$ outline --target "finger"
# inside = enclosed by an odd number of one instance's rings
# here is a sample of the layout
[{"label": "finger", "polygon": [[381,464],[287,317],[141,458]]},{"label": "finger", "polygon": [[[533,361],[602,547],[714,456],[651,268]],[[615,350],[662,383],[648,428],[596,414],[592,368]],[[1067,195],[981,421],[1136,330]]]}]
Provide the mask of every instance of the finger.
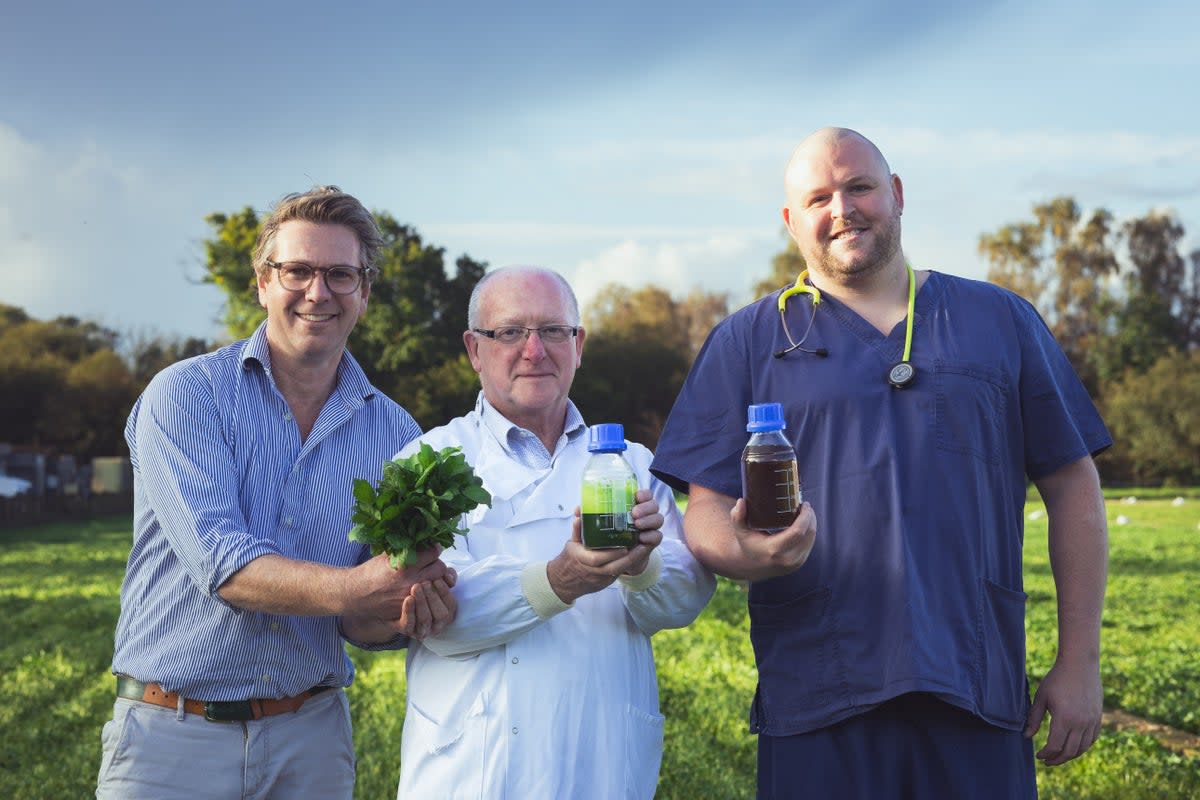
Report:
[{"label": "finger", "polygon": [[457,613],[457,600],[455,595],[447,587],[445,593],[442,597],[442,602],[446,609],[447,615],[443,623],[442,630],[456,619]]},{"label": "finger", "polygon": [[422,569],[437,560],[440,554],[441,550],[440,546],[436,545],[422,548],[416,551],[417,559],[413,566],[418,569]]},{"label": "finger", "polygon": [[1058,763],[1064,763],[1077,757],[1084,751],[1083,742],[1084,731],[1080,729],[1074,729],[1069,734],[1065,743]]},{"label": "finger", "polygon": [[1035,694],[1033,703],[1027,719],[1027,723],[1024,730],[1024,734],[1026,738],[1031,738],[1040,730],[1046,711],[1046,703],[1045,698],[1040,687]]},{"label": "finger", "polygon": [[431,584],[430,591],[425,592],[431,614],[431,634],[435,635],[441,632],[452,619],[452,615],[447,605],[448,600],[451,596],[449,588],[444,581],[439,579]]},{"label": "finger", "polygon": [[447,587],[452,588],[457,584],[457,573],[454,568],[447,566],[445,575],[443,576],[442,580],[446,583]]},{"label": "finger", "polygon": [[807,536],[811,533],[815,534],[816,526],[816,521],[815,514],[810,504],[802,502],[801,506],[791,524],[782,533],[792,535]]},{"label": "finger", "polygon": [[1056,726],[1055,721],[1052,715],[1045,745],[1037,752],[1037,757],[1051,765],[1060,763],[1058,759],[1064,751],[1067,734],[1063,725]]},{"label": "finger", "polygon": [[416,572],[415,581],[428,583],[438,579],[444,579],[448,568],[441,560],[435,560],[421,568]]},{"label": "finger", "polygon": [[657,515],[659,514],[660,509],[656,499],[646,491],[649,499],[640,500],[631,508],[631,516],[635,519]]},{"label": "finger", "polygon": [[739,498],[730,511],[730,519],[736,529],[746,529],[746,505],[744,499]]},{"label": "finger", "polygon": [[411,595],[404,598],[401,605],[400,615],[395,625],[395,627],[398,632],[411,637],[415,634],[416,630],[414,622],[414,605]]},{"label": "finger", "polygon": [[633,576],[642,574],[648,566],[650,553],[653,549],[640,545],[631,550],[629,559],[624,564],[620,574],[624,575]]},{"label": "finger", "polygon": [[654,530],[662,527],[664,520],[664,516],[656,511],[652,513],[639,517],[634,517],[634,523],[636,528],[643,531]]},{"label": "finger", "polygon": [[569,541],[572,542],[582,543],[581,532],[581,520],[579,508],[577,506],[575,516],[572,520],[572,533]]},{"label": "finger", "polygon": [[432,623],[432,614],[428,600],[429,591],[426,583],[420,583],[413,587],[412,596],[414,602],[416,621],[416,638],[423,639],[430,634]]},{"label": "finger", "polygon": [[657,529],[639,531],[638,540],[639,544],[644,546],[649,550],[655,548],[661,543],[663,536],[661,530]]},{"label": "finger", "polygon": [[649,489],[639,488],[635,494],[635,502],[639,504],[645,503],[650,501],[654,501],[654,495]]}]

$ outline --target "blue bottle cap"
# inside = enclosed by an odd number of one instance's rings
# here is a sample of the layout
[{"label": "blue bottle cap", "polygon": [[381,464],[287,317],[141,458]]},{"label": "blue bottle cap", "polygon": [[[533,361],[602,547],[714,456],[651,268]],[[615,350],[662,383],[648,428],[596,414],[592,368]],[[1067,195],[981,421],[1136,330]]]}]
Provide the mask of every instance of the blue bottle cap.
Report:
[{"label": "blue bottle cap", "polygon": [[588,443],[587,448],[589,452],[620,452],[626,450],[626,444],[624,438],[623,424],[617,423],[604,423],[590,426],[588,434]]},{"label": "blue bottle cap", "polygon": [[787,428],[783,415],[781,403],[763,403],[761,404],[753,404],[748,407],[747,416],[748,420],[746,428],[747,432],[756,432],[776,430],[781,430]]}]

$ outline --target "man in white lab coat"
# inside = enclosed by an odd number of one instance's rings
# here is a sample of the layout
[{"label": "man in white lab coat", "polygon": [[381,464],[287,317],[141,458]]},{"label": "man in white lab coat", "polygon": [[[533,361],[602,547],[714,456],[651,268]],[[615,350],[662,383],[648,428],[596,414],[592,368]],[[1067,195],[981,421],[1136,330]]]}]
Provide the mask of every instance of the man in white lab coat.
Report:
[{"label": "man in white lab coat", "polygon": [[440,557],[457,571],[457,619],[438,634],[410,646],[407,656],[407,704],[399,792],[400,798],[634,798],[644,800],[655,793],[662,752],[663,731],[650,636],[660,629],[689,625],[712,596],[716,581],[688,552],[671,489],[649,473],[650,451],[633,443],[624,454],[638,476],[639,489],[633,515],[641,542],[629,550],[588,550],[581,545],[578,518],[581,478],[587,457],[587,427],[568,394],[586,339],[574,294],[561,275],[536,267],[508,267],[485,275],[472,294],[464,342],[483,389],[473,411],[425,434],[401,452],[406,455],[424,441],[437,448],[460,445],[493,499],[463,520],[469,531]]}]

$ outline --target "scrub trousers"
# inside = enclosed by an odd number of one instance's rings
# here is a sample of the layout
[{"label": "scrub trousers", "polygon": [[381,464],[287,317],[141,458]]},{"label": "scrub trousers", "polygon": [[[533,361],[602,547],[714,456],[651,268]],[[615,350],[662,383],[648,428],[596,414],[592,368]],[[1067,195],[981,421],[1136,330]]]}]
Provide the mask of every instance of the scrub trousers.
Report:
[{"label": "scrub trousers", "polygon": [[826,798],[846,800],[1036,800],[1037,792],[1033,742],[1020,732],[1000,728],[928,694],[914,693],[899,696],[863,713],[816,731],[790,736],[760,736],[758,754],[758,800],[815,800]]}]

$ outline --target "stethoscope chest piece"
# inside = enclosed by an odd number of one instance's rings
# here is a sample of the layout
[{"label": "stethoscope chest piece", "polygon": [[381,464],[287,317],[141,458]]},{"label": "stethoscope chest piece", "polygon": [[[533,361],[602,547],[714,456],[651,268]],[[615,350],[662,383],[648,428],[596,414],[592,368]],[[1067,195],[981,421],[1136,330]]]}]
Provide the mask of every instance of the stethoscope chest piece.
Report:
[{"label": "stethoscope chest piece", "polygon": [[887,377],[889,383],[893,388],[900,389],[906,388],[914,382],[915,376],[915,370],[911,363],[907,361],[900,361],[890,368]]}]

